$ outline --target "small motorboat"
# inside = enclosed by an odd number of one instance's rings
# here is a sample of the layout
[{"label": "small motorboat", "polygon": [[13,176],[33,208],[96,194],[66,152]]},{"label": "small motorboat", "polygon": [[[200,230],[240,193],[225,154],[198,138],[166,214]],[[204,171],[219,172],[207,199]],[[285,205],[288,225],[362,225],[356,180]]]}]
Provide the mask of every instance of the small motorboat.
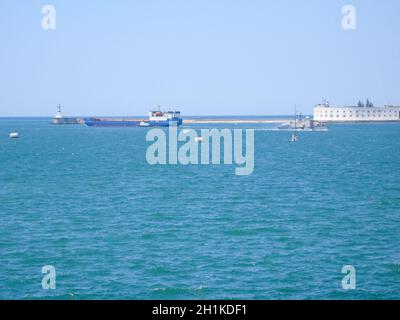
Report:
[{"label": "small motorboat", "polygon": [[19,136],[20,135],[16,132],[11,132],[9,135],[9,137],[15,139],[13,138],[18,138]]},{"label": "small motorboat", "polygon": [[139,123],[139,126],[146,127],[150,126],[150,124],[148,122],[142,121]]}]

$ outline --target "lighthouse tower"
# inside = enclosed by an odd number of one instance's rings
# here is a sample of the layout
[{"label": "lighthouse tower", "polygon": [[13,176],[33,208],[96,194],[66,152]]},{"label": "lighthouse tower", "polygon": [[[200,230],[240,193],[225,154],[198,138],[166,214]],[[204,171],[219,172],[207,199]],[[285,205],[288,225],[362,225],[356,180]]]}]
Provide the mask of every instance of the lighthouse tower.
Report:
[{"label": "lighthouse tower", "polygon": [[61,119],[62,117],[61,109],[61,105],[58,105],[58,109],[57,113],[55,117],[57,119]]}]

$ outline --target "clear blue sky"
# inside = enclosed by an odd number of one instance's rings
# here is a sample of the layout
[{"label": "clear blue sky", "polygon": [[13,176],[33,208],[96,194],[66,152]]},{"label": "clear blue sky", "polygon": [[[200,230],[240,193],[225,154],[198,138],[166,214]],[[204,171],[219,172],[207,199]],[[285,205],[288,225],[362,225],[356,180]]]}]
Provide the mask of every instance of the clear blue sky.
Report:
[{"label": "clear blue sky", "polygon": [[[63,104],[65,115],[143,115],[151,108],[159,104],[167,109],[178,106],[185,115],[252,114],[291,114],[295,103],[303,113],[310,113],[314,105],[325,97],[333,104],[351,104],[368,97],[377,105],[389,103],[400,104],[400,0],[328,0],[286,1],[226,0],[100,1],[96,0],[76,1],[67,0],[27,1],[0,0],[0,116],[38,116],[55,114],[57,104]],[[346,4],[353,4],[357,10],[357,30],[345,32],[341,27],[341,7]],[[57,12],[57,27],[55,31],[44,31],[41,26],[41,7],[45,4],[55,5]]]}]

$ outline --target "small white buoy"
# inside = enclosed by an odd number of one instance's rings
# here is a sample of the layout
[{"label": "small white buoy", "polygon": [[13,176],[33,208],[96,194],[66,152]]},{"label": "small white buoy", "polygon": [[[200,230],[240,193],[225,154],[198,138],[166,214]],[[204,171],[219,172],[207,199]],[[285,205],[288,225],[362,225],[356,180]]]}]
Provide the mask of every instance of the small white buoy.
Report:
[{"label": "small white buoy", "polygon": [[12,138],[18,138],[19,136],[20,135],[16,132],[13,132],[9,134],[9,137]]}]

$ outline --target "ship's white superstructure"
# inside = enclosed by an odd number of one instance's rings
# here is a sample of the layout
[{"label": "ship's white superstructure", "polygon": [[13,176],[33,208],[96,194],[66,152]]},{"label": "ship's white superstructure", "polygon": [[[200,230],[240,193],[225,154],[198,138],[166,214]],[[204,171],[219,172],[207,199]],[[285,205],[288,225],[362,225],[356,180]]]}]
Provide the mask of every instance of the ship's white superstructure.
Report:
[{"label": "ship's white superstructure", "polygon": [[361,106],[349,106],[337,107],[331,106],[327,103],[317,105],[314,109],[314,120],[324,122],[359,122],[400,121],[400,106],[387,105],[383,107],[375,107],[371,106],[367,107]]},{"label": "ship's white superstructure", "polygon": [[159,111],[151,111],[148,113],[149,121],[167,121],[172,120],[175,118],[180,117],[180,112],[178,111],[169,111],[165,112]]}]

